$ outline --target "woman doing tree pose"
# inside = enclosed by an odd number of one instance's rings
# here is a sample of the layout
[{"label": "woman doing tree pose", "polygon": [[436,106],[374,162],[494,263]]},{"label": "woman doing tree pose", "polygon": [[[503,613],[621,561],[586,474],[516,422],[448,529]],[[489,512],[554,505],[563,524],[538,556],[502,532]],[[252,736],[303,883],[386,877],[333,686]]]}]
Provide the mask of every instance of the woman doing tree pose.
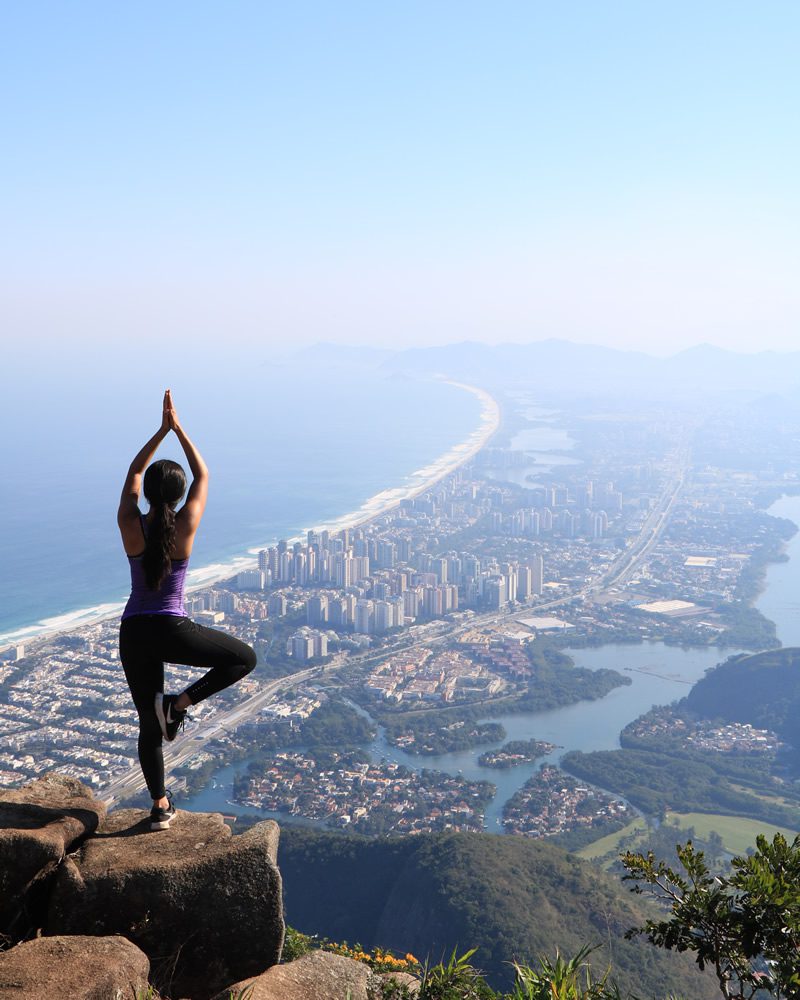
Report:
[{"label": "woman doing tree pose", "polygon": [[[167,829],[177,813],[170,794],[165,791],[162,740],[174,741],[189,708],[246,676],[256,665],[254,649],[228,634],[196,624],[186,616],[184,605],[185,578],[194,539],[207,502],[208,470],[203,459],[182,428],[168,389],[164,396],[161,427],[132,460],[124,485],[118,512],[118,523],[131,571],[132,590],[122,616],[120,631],[120,658],[139,718],[138,754],[146,784],[153,801],[150,822],[151,830]],[[180,694],[164,694],[164,662],[202,667],[208,671]],[[193,477],[183,507],[175,511],[186,490],[186,476],[180,464],[164,459],[148,465],[161,442],[172,430],[179,439]],[[141,515],[138,504],[141,490],[149,504],[148,514]]]}]

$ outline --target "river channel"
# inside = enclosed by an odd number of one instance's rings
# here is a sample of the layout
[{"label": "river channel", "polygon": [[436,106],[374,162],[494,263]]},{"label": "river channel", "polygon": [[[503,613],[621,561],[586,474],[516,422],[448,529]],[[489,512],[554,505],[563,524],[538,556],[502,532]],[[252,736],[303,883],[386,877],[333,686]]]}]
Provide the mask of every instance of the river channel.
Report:
[{"label": "river channel", "polygon": [[[494,718],[504,726],[508,739],[540,739],[556,744],[559,748],[545,760],[556,762],[569,750],[593,751],[618,748],[620,729],[656,704],[667,704],[686,695],[691,685],[703,676],[704,672],[735,651],[714,648],[688,649],[658,643],[612,644],[597,648],[566,649],[578,666],[594,669],[610,667],[626,674],[633,683],[615,689],[603,698],[548,711],[517,713]],[[405,753],[387,744],[381,732],[366,749],[376,761],[385,758],[414,769],[431,768],[495,783],[498,791],[485,813],[485,829],[501,833],[500,819],[503,805],[541,765],[541,761],[505,770],[482,768],[476,762],[481,752],[501,745],[504,741],[461,752],[422,757]],[[756,602],[758,609],[776,623],[778,635],[784,645],[800,645],[800,532],[791,539],[787,548],[788,562],[772,564],[767,569],[764,590]],[[187,801],[187,808],[200,811],[220,811],[234,814],[255,813],[295,822],[284,815],[231,803],[233,776],[247,767],[246,761],[219,769],[210,785]],[[800,497],[784,497],[773,505],[769,512],[800,524]]]}]

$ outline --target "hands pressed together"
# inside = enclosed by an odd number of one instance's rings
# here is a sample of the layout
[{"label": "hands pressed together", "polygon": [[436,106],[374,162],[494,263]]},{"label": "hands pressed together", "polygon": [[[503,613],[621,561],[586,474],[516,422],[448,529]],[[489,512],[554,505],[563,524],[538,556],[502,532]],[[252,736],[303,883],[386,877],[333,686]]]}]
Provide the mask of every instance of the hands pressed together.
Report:
[{"label": "hands pressed together", "polygon": [[173,403],[171,395],[171,390],[166,389],[163,400],[161,429],[165,434],[170,430],[176,430],[180,427],[178,416]]}]

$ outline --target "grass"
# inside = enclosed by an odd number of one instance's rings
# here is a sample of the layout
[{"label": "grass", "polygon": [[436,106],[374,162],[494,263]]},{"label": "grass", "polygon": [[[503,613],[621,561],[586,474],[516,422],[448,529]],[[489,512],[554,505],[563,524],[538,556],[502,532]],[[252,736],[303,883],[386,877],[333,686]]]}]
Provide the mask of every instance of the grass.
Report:
[{"label": "grass", "polygon": [[798,800],[774,794],[767,794],[756,790],[751,787],[731,782],[731,788],[737,791],[751,795],[759,800],[767,803],[784,807],[798,808]]},{"label": "grass", "polygon": [[722,838],[725,849],[732,854],[742,855],[746,853],[748,847],[755,847],[757,835],[762,834],[771,840],[775,833],[779,832],[791,843],[797,832],[785,828],[777,827],[772,823],[721,814],[710,814],[695,812],[681,813],[671,812],[665,817],[668,824],[684,828],[693,827],[700,838],[707,838],[713,830]]},{"label": "grass", "polygon": [[[636,831],[640,831],[642,835],[646,834],[648,828],[646,822],[642,817],[638,817],[621,829],[592,842],[575,852],[577,856],[587,860],[602,858],[609,854],[618,850],[621,838],[633,837]],[[636,841],[631,841],[629,849],[636,850]]]}]

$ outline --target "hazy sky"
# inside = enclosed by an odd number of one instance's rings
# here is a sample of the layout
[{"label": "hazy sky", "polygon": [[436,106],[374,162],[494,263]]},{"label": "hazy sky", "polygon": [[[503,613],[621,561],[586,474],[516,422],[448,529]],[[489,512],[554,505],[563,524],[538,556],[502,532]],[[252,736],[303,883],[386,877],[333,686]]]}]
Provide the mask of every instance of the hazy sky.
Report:
[{"label": "hazy sky", "polygon": [[30,346],[64,336],[77,343],[169,337],[205,348],[241,342],[304,344],[320,340],[399,347],[474,338],[490,342],[537,340],[552,336],[668,354],[701,340],[746,351],[796,348],[800,303],[800,92],[800,3],[792,2],[492,2],[195,2],[119,4],[31,2],[4,4],[0,26],[2,240],[0,290],[3,337]]}]

